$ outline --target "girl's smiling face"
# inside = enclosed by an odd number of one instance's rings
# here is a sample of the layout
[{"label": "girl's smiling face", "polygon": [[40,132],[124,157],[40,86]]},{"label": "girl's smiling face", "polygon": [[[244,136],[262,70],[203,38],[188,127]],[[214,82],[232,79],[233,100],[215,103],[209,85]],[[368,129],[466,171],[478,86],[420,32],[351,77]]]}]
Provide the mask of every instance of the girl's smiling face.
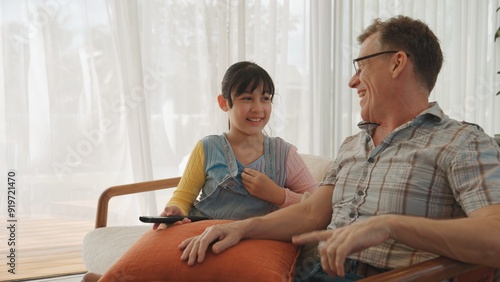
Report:
[{"label": "girl's smiling face", "polygon": [[251,92],[251,88],[238,95],[234,92],[231,94],[232,98],[232,106],[229,106],[229,102],[221,96],[218,98],[221,109],[228,112],[230,124],[230,131],[242,133],[245,135],[251,135],[262,134],[263,128],[267,125],[272,111],[271,94],[265,91],[263,84],[261,84]]}]

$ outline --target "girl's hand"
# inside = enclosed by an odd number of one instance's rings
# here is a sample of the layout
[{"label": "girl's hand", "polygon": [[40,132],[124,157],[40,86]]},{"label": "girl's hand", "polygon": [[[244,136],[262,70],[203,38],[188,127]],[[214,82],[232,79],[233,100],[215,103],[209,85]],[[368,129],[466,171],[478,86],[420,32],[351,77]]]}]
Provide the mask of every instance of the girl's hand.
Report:
[{"label": "girl's hand", "polygon": [[[174,206],[167,206],[160,214],[159,216],[165,216],[178,215],[182,216],[184,215],[180,209],[178,207]],[[153,230],[159,229],[163,229],[167,228],[167,225],[164,223],[155,223],[153,226]],[[185,218],[183,220],[175,223],[173,224],[180,224],[192,222],[189,219]]]},{"label": "girl's hand", "polygon": [[242,174],[242,181],[245,189],[252,195],[259,198],[277,205],[279,206],[283,204],[285,200],[285,190],[279,186],[266,175],[263,173],[250,168],[244,168]]}]

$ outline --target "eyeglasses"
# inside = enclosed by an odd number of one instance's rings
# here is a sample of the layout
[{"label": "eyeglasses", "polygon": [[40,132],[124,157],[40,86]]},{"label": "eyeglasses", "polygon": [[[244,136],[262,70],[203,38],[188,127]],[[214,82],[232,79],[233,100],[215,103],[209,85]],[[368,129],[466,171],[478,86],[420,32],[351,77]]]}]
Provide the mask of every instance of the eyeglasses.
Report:
[{"label": "eyeglasses", "polygon": [[[357,75],[359,75],[361,71],[359,64],[360,61],[368,59],[374,57],[384,54],[392,53],[396,53],[400,51],[397,51],[392,50],[390,51],[386,51],[380,52],[365,56],[354,59],[353,60],[353,64],[356,76]],[[410,55],[406,53],[409,58]]]}]

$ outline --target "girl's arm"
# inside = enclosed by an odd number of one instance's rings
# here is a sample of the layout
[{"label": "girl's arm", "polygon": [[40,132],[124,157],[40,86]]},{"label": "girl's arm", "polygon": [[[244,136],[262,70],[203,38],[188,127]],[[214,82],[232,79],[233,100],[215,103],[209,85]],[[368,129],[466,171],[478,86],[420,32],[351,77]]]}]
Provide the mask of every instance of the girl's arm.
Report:
[{"label": "girl's arm", "polygon": [[182,211],[183,215],[187,215],[205,183],[204,160],[204,149],[201,141],[199,141],[194,148],[190,156],[186,167],[178,186],[174,192],[172,197],[165,207],[173,206],[177,207]]},{"label": "girl's arm", "polygon": [[296,147],[292,146],[290,149],[287,159],[286,167],[287,171],[287,178],[285,182],[285,199],[284,203],[280,207],[280,208],[288,206],[292,204],[300,202],[305,192],[309,192],[312,193],[318,186],[318,182],[316,181],[307,167],[304,161],[298,152]]},{"label": "girl's arm", "polygon": [[286,163],[287,175],[284,188],[279,186],[264,173],[248,168],[244,168],[241,175],[243,184],[245,188],[251,195],[274,204],[281,208],[301,201],[304,192],[312,192],[318,187],[318,183],[313,177],[302,158],[297,152],[296,148],[292,147],[289,152]]}]

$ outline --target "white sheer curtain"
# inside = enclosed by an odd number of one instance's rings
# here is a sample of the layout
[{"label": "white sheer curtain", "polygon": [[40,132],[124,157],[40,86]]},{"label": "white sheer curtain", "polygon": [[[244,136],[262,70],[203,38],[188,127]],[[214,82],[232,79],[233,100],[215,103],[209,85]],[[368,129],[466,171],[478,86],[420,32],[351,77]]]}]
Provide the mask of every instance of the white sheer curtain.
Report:
[{"label": "white sheer curtain", "polygon": [[[445,64],[430,99],[438,101],[445,111],[454,118],[480,124],[491,135],[500,132],[500,97],[495,97],[498,88],[499,48],[492,40],[499,22],[496,11],[500,1],[450,0],[401,1],[391,0],[289,0],[244,0],[124,1],[115,0],[41,1],[0,1],[1,32],[0,41],[0,171],[5,175],[10,168],[18,170],[19,217],[53,216],[82,218],[93,222],[97,197],[108,186],[180,175],[187,157],[195,143],[206,134],[219,134],[227,129],[227,118],[215,103],[223,74],[228,66],[239,60],[255,61],[269,71],[277,87],[272,119],[266,131],[272,136],[280,136],[297,146],[300,152],[333,156],[344,138],[358,131],[356,124],[360,119],[357,95],[346,85],[353,72],[352,61],[358,54],[357,34],[376,17],[387,18],[401,13],[427,22],[440,39],[445,55]],[[111,203],[111,224],[138,224],[137,216],[144,213],[157,214],[169,196],[161,192],[138,197],[126,197]],[[3,218],[7,205],[4,188],[0,205]]]}]

